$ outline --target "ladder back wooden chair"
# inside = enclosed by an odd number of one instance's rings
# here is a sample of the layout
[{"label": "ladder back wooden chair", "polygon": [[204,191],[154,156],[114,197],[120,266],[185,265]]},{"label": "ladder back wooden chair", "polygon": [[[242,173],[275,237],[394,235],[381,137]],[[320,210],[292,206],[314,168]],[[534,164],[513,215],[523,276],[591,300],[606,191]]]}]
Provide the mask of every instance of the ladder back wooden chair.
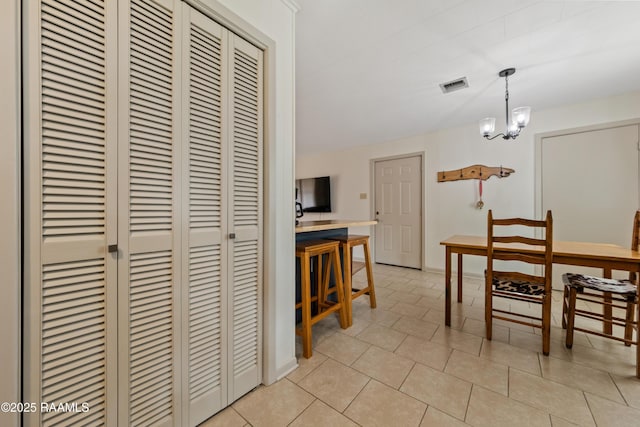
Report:
[{"label": "ladder back wooden chair", "polygon": [[[638,318],[634,323],[634,315],[638,302],[637,290],[638,278],[636,273],[630,271],[628,280],[618,280],[572,273],[563,274],[564,289],[563,304],[563,325],[567,330],[565,343],[567,348],[572,348],[575,330],[623,342],[626,346],[638,345],[638,334],[634,337],[633,331],[638,329]],[[636,251],[640,250],[640,211],[636,211],[634,219],[631,243],[631,249]],[[601,321],[603,327],[601,331],[575,326],[575,316]],[[601,313],[575,307],[578,300],[603,307]],[[624,332],[622,336],[616,336],[613,326],[623,327]],[[620,311],[624,311],[624,317],[619,317]]]},{"label": "ladder back wooden chair", "polygon": [[[548,356],[550,348],[552,251],[553,232],[551,211],[547,211],[545,220],[535,220],[519,218],[495,219],[490,209],[488,215],[487,261],[485,293],[485,315],[487,339],[491,340],[493,319],[499,319],[542,329],[543,354]],[[493,302],[494,297],[504,298],[508,300],[539,304],[541,308],[541,315],[537,316],[512,310],[494,309]],[[542,266],[542,276],[520,272],[533,269],[529,264]],[[540,233],[545,238],[533,238],[526,235]],[[500,265],[501,270],[496,269],[496,261],[505,261]]]}]

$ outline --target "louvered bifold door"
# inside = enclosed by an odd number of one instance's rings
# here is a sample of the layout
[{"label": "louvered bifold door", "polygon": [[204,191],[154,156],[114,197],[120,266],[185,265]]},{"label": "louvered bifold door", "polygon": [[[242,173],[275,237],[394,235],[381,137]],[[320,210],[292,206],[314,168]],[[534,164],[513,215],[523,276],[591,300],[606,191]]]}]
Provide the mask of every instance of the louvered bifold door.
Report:
[{"label": "louvered bifold door", "polygon": [[229,167],[229,237],[228,244],[229,262],[229,316],[231,324],[229,330],[229,401],[235,400],[259,384],[261,375],[262,259],[262,184],[263,99],[262,51],[237,36],[230,34],[229,53],[230,62],[229,83],[229,146],[230,150]]},{"label": "louvered bifold door", "polygon": [[223,341],[228,323],[226,319],[226,292],[222,285],[226,280],[226,252],[221,248],[222,236],[226,231],[227,214],[222,208],[226,203],[225,177],[226,169],[223,163],[227,147],[222,144],[225,134],[223,127],[223,99],[227,93],[222,83],[226,77],[226,53],[227,31],[210,19],[185,4],[183,8],[182,74],[183,78],[183,135],[182,140],[184,181],[182,204],[184,213],[182,258],[183,356],[183,405],[189,412],[183,415],[184,425],[196,426],[226,406],[227,399],[226,350]]},{"label": "louvered bifold door", "polygon": [[117,425],[116,320],[117,254],[107,253],[107,245],[116,241],[116,218],[115,203],[117,155],[116,75],[117,11],[113,1],[78,1],[32,0],[24,2],[25,28],[23,43],[24,71],[24,240],[25,244],[23,402],[34,402],[36,406],[23,413],[25,426],[76,425]]},{"label": "louvered bifold door", "polygon": [[120,217],[119,238],[123,259],[119,266],[118,294],[119,304],[119,426],[135,426],[180,425],[180,307],[179,303],[180,273],[180,186],[180,78],[178,25],[181,21],[179,2],[171,0],[132,0],[119,2],[119,88],[119,211]]}]

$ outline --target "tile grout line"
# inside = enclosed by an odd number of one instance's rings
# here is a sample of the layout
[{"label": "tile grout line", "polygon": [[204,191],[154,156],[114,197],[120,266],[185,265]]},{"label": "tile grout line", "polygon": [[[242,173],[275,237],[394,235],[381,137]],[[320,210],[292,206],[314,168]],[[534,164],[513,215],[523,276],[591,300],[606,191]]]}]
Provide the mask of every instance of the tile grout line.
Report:
[{"label": "tile grout line", "polygon": [[[359,333],[354,336],[344,334],[362,343],[367,345],[367,349],[355,358],[349,366],[326,355],[328,359],[313,368],[298,380],[301,381],[309,376],[330,359],[334,361],[350,368],[366,376],[367,380],[364,385],[348,404],[341,413],[344,416],[349,419],[344,413],[353,406],[354,402],[362,393],[365,388],[371,384],[371,380],[378,382],[392,390],[396,390],[415,401],[423,403],[426,407],[422,415],[421,421],[423,422],[431,405],[400,390],[406,384],[407,380],[418,365],[423,365],[422,363],[415,360],[413,358],[400,355],[396,352],[407,340],[410,336],[423,343],[430,343],[448,348],[448,352],[445,363],[439,372],[445,373],[445,371],[452,361],[453,352],[456,351],[482,358],[482,352],[490,347],[488,342],[485,337],[479,336],[481,340],[478,353],[472,353],[452,347],[451,340],[443,342],[437,342],[433,341],[434,337],[438,336],[438,333],[446,329],[443,324],[442,320],[436,322],[435,312],[440,312],[435,304],[440,303],[439,299],[434,295],[419,295],[423,288],[429,288],[438,289],[434,286],[428,286],[428,284],[421,287],[417,282],[421,280],[426,281],[426,276],[410,278],[395,274],[387,274],[389,284],[394,288],[381,287],[397,294],[399,298],[408,299],[400,293],[408,293],[416,295],[415,305],[409,302],[402,304],[414,305],[426,311],[419,319],[436,325],[429,337],[412,335],[401,330],[393,329],[405,316],[400,313],[393,312],[389,309],[397,306],[401,301],[389,301],[394,303],[388,307],[385,307],[384,311],[401,315],[397,318],[386,317],[386,321],[393,319],[392,323],[388,325],[383,322],[373,321]],[[584,366],[595,371],[605,373],[608,379],[613,382],[616,391],[623,400],[611,400],[610,398],[589,392],[581,389],[584,385],[575,386],[566,384],[556,379],[545,377],[543,369],[544,361],[540,352],[531,350],[533,340],[527,335],[537,335],[526,331],[521,331],[516,328],[507,328],[507,340],[504,344],[516,349],[533,353],[537,359],[535,364],[531,363],[531,368],[537,366],[539,374],[533,374],[527,370],[522,370],[516,367],[511,366],[508,362],[499,362],[488,358],[491,362],[507,367],[507,394],[506,398],[512,401],[547,413],[549,422],[553,425],[553,416],[561,420],[566,420],[563,416],[554,415],[542,408],[511,398],[514,390],[511,390],[513,375],[517,372],[521,372],[537,378],[541,381],[559,385],[573,390],[580,391],[590,411],[591,418],[595,423],[595,416],[587,397],[587,393],[591,394],[596,397],[604,399],[622,407],[633,408],[629,403],[631,401],[622,392],[620,384],[614,378],[614,374],[605,368],[607,363],[615,363],[609,358],[605,358],[607,353],[598,342],[599,348],[596,348],[593,341],[587,336],[586,346],[582,346],[585,350],[584,352],[587,359],[581,359],[581,362],[577,362],[563,353],[548,357],[561,362],[569,363],[577,367]],[[364,355],[368,351],[374,346],[390,353],[404,358],[411,361],[411,366],[397,388],[380,381],[353,367]],[[360,339],[359,336],[371,325],[376,325],[404,334],[398,345],[391,351],[380,347],[376,345]],[[464,326],[469,324],[468,319],[477,320],[464,314],[467,308],[473,309],[472,315],[475,315],[475,310],[482,310],[482,307],[465,304],[454,317],[457,319],[462,318],[462,323],[460,329],[451,328],[451,332],[455,334],[457,339],[458,333],[478,337],[478,335],[469,331],[463,331]],[[475,383],[473,383],[463,378],[458,378],[464,381],[471,383],[471,390],[468,395],[463,422],[467,419],[469,415],[471,396],[477,388],[486,389],[495,393],[494,391]],[[316,400],[326,403],[312,393],[309,393],[315,398],[292,422],[299,418]],[[511,343],[514,338],[516,332],[522,334],[516,345]],[[394,269],[385,269],[386,273],[394,273]],[[401,287],[403,283],[407,286],[407,291],[403,291]],[[431,312],[430,320],[423,319]],[[244,421],[245,418],[234,409],[234,410]],[[284,377],[295,385],[300,387],[287,377]],[[332,336],[325,336],[327,340],[333,339]],[[472,324],[478,333],[477,324]],[[440,282],[442,279],[441,275],[436,279]],[[559,328],[559,324],[554,324],[554,328]],[[620,352],[620,358],[626,353]],[[450,416],[448,412],[442,412]],[[416,303],[421,300],[421,304]],[[611,357],[615,357],[613,352]],[[425,366],[430,368],[430,364]],[[432,281],[436,281],[435,277]],[[460,418],[452,417],[456,419]]]},{"label": "tile grout line", "polygon": [[587,407],[592,418],[595,426],[597,426],[598,425],[595,418],[594,414],[588,399],[585,391],[582,391],[582,394],[585,400]]}]

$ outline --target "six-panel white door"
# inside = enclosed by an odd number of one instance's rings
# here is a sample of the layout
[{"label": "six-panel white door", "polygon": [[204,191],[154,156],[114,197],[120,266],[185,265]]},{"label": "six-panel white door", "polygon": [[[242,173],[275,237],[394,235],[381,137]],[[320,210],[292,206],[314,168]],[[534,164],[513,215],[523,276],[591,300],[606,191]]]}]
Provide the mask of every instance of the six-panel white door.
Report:
[{"label": "six-panel white door", "polygon": [[413,268],[422,268],[422,183],[421,156],[403,158],[375,161],[375,207],[378,223],[375,227],[375,262]]}]

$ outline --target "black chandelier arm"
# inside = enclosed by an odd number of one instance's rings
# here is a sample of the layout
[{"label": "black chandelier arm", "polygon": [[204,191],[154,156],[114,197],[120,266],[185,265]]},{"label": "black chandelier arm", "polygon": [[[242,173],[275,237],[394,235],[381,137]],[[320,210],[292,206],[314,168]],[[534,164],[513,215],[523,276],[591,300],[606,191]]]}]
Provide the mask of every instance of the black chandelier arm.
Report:
[{"label": "black chandelier arm", "polygon": [[491,137],[487,135],[483,135],[485,139],[490,140],[492,140],[496,138],[501,137],[505,140],[509,140],[511,139],[515,140],[517,136],[518,136],[520,132],[518,131],[513,133],[509,132],[507,134],[501,133],[499,133]]},{"label": "black chandelier arm", "polygon": [[484,135],[484,137],[488,140],[492,140],[502,135],[503,139],[509,139],[510,137],[502,133],[500,133],[495,135],[492,137],[487,136],[489,135]]}]

